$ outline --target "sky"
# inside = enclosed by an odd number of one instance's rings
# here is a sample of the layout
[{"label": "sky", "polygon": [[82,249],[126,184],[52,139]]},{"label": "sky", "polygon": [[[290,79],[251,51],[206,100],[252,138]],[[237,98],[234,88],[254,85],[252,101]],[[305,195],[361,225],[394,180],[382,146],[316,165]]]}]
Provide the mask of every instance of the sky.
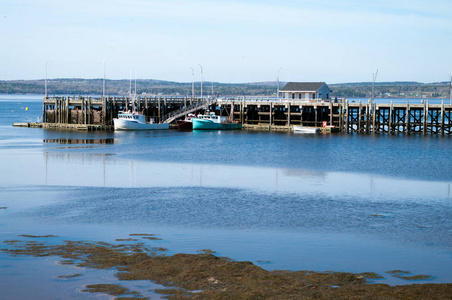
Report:
[{"label": "sky", "polygon": [[107,79],[153,79],[186,82],[202,80],[229,83],[275,81],[278,77],[282,81],[324,81],[328,83],[370,82],[378,70],[377,82],[396,81],[416,81],[428,83],[450,80],[452,72],[452,0],[253,0],[231,1],[198,0],[194,1],[168,0],[0,0],[0,80],[37,79],[51,78],[101,78],[105,75]]}]

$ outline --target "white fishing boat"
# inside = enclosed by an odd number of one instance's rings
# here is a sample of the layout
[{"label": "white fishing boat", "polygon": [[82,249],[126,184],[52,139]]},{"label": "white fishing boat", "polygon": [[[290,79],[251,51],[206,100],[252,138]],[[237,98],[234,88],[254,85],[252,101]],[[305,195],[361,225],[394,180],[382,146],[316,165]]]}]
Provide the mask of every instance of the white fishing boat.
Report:
[{"label": "white fishing boat", "polygon": [[294,133],[305,134],[316,134],[320,132],[320,129],[316,127],[308,127],[295,125],[293,126],[294,132]]},{"label": "white fishing boat", "polygon": [[136,112],[132,112],[129,111],[125,112],[118,112],[118,118],[113,118],[114,126],[114,130],[169,130],[169,123],[154,123],[152,119],[148,122],[146,122],[146,118],[143,114]]},{"label": "white fishing boat", "polygon": [[169,130],[169,123],[154,123],[154,121],[151,117],[148,122],[145,117],[142,113],[138,112],[137,106],[136,85],[136,78],[135,81],[135,90],[132,94],[131,83],[130,79],[130,87],[129,94],[131,99],[132,111],[121,111],[118,113],[118,117],[113,119],[114,130],[127,130],[131,131],[138,130]]}]

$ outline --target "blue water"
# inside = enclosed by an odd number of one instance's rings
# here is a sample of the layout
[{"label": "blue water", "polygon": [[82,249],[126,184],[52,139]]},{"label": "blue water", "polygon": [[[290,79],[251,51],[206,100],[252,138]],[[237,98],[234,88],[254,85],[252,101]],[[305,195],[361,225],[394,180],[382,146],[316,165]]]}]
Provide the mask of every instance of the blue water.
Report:
[{"label": "blue water", "polygon": [[[57,235],[62,239],[108,241],[126,237],[131,233],[155,233],[163,240],[152,243],[169,249],[169,254],[181,252],[195,253],[201,249],[213,249],[219,255],[238,260],[249,260],[264,268],[273,269],[362,272],[373,271],[386,277],[378,282],[393,284],[408,284],[413,283],[392,277],[384,272],[399,269],[434,276],[429,280],[415,282],[452,282],[452,195],[452,141],[451,137],[427,136],[335,134],[331,135],[298,135],[283,133],[233,131],[223,132],[180,132],[174,131],[140,132],[64,132],[11,126],[13,122],[37,121],[42,113],[41,96],[0,96],[0,207],[8,207],[0,210],[0,233],[3,239],[17,239],[20,234]],[[0,253],[0,293],[12,299],[17,295],[27,298],[26,289],[11,288],[11,275],[23,279],[22,286],[35,287],[36,281],[26,270],[28,263],[38,264],[36,271],[40,286],[52,287],[52,295],[40,290],[39,298],[45,299],[56,294],[74,298],[87,296],[77,291],[83,284],[91,283],[95,276],[114,283],[114,277],[93,271],[74,281],[59,281],[54,277],[68,271],[66,266],[55,267],[53,260],[11,257]]]}]

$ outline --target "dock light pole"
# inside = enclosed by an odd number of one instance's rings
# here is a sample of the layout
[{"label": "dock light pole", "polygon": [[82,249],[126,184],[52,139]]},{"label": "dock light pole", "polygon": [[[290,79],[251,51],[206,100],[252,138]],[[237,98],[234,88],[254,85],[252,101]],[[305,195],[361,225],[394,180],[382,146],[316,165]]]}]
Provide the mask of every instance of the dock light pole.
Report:
[{"label": "dock light pole", "polygon": [[46,69],[45,74],[45,99],[47,99],[47,69],[48,63],[52,62],[51,61],[47,61],[45,64]]},{"label": "dock light pole", "polygon": [[450,91],[450,105],[452,105],[452,76],[451,76]]},{"label": "dock light pole", "polygon": [[378,68],[376,71],[376,73],[373,73],[373,77],[372,90],[371,98],[370,102],[372,105],[372,102],[374,98],[374,89],[375,81],[377,77],[378,72]]},{"label": "dock light pole", "polygon": [[277,83],[277,97],[278,101],[280,97],[279,96],[280,91],[279,93],[280,86],[279,88],[280,83],[279,80],[280,74],[280,70],[283,68],[279,68],[278,70]]},{"label": "dock light pole", "polygon": [[201,100],[203,97],[203,69],[202,65],[198,64],[200,66],[201,70]]},{"label": "dock light pole", "polygon": [[192,70],[192,99],[194,99],[194,69],[192,67],[188,67]]}]

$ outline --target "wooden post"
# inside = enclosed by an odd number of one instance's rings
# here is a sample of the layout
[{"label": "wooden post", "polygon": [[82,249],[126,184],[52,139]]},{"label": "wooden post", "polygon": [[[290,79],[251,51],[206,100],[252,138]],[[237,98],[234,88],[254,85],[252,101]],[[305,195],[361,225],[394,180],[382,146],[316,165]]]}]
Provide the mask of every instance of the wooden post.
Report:
[{"label": "wooden post", "polygon": [[[162,112],[163,115],[166,115],[167,111],[167,97],[164,97],[164,104]],[[159,119],[159,123],[161,122],[162,118],[161,116]]]},{"label": "wooden post", "polygon": [[84,124],[84,97],[80,97],[79,95],[79,98],[81,102],[81,121],[79,121],[79,124]]},{"label": "wooden post", "polygon": [[442,100],[441,107],[441,119],[440,124],[441,128],[440,129],[442,137],[444,134],[444,100]]},{"label": "wooden post", "polygon": [[376,132],[376,103],[372,103],[373,107],[372,112],[372,133],[375,134]]},{"label": "wooden post", "polygon": [[314,105],[315,119],[314,127],[318,127],[318,109],[317,105]]},{"label": "wooden post", "polygon": [[160,121],[161,110],[160,101],[160,96],[158,96],[158,121]]},{"label": "wooden post", "polygon": [[92,123],[91,116],[92,111],[91,110],[91,97],[88,97],[88,105],[87,109],[88,117],[87,124],[91,124]]},{"label": "wooden post", "polygon": [[110,119],[109,121],[111,122],[113,120],[114,112],[116,112],[116,97],[112,97],[114,98],[110,100],[111,105],[110,112]]},{"label": "wooden post", "polygon": [[44,98],[43,103],[43,107],[42,122],[45,123],[46,123],[46,110],[45,99],[47,98]]},{"label": "wooden post", "polygon": [[244,95],[243,97],[243,101],[242,108],[243,106],[242,120],[242,124],[244,123],[248,123],[248,115],[246,115],[246,100]]},{"label": "wooden post", "polygon": [[358,119],[358,132],[361,132],[361,126],[362,110],[362,103],[360,99],[359,104]]},{"label": "wooden post", "polygon": [[425,101],[424,104],[424,111],[423,128],[423,135],[427,135],[427,127],[428,111],[428,104],[426,103],[429,103]]},{"label": "wooden post", "polygon": [[61,99],[59,99],[57,100],[58,114],[57,123],[61,123],[61,101],[62,103]]},{"label": "wooden post", "polygon": [[405,128],[406,126],[405,132],[406,134],[410,134],[410,111],[409,102],[407,99],[406,108],[406,114],[405,119],[406,117],[405,121],[406,125]]},{"label": "wooden post", "polygon": [[289,101],[288,106],[287,110],[288,108],[287,121],[288,119],[287,123],[287,126],[290,126],[291,124],[291,104]]},{"label": "wooden post", "polygon": [[303,105],[299,105],[300,117],[300,125],[303,126]]},{"label": "wooden post", "polygon": [[392,123],[393,107],[393,102],[392,99],[390,105],[389,118],[389,122],[388,133],[392,133],[393,132],[392,127]]},{"label": "wooden post", "polygon": [[372,104],[368,103],[366,105],[366,133],[369,134],[370,132],[370,111],[371,107],[370,105]]},{"label": "wooden post", "polygon": [[66,122],[67,124],[71,123],[70,120],[69,104],[69,95],[66,100]]},{"label": "wooden post", "polygon": [[272,126],[273,116],[273,107],[272,102],[270,102],[269,109],[270,114],[269,115],[269,123],[270,127]]},{"label": "wooden post", "polygon": [[330,126],[334,125],[333,124],[333,104],[330,100],[330,109],[329,107],[330,113]]},{"label": "wooden post", "polygon": [[346,99],[346,113],[345,111],[346,123],[345,121],[346,125],[346,132],[349,133],[349,103]]}]

